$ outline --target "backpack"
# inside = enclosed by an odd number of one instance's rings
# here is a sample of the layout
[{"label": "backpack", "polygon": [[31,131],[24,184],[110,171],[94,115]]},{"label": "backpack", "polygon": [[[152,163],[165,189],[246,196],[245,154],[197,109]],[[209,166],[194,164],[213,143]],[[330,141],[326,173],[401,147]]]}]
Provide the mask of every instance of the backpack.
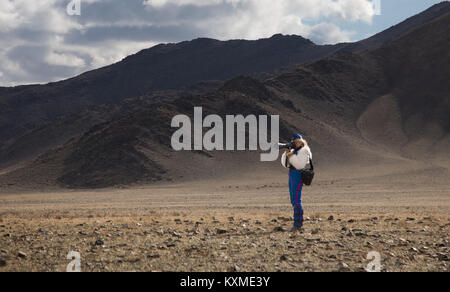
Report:
[{"label": "backpack", "polygon": [[310,186],[314,177],[314,169],[311,157],[309,160],[310,166],[310,168],[308,169],[303,169],[301,174],[303,183],[304,184],[308,186]]}]

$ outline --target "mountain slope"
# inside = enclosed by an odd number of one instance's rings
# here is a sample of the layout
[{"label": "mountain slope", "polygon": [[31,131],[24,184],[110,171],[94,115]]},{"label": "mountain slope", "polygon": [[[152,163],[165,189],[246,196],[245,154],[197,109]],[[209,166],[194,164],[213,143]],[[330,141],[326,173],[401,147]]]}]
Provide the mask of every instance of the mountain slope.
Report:
[{"label": "mountain slope", "polygon": [[[86,170],[87,166],[96,168],[98,173],[112,172],[128,176],[127,183],[145,179],[146,174],[157,180],[162,172],[169,179],[188,174],[157,158],[162,155],[177,160],[185,155],[191,158],[182,165],[197,175],[207,176],[209,163],[202,160],[217,161],[229,160],[235,163],[231,171],[248,167],[255,169],[263,167],[256,157],[250,153],[244,158],[245,152],[234,155],[219,152],[203,153],[174,153],[170,147],[170,138],[173,130],[170,126],[171,117],[182,112],[192,117],[193,106],[203,106],[205,113],[213,113],[224,117],[228,114],[268,114],[279,114],[281,118],[281,139],[287,139],[292,131],[300,131],[308,138],[318,158],[317,162],[323,167],[342,164],[375,164],[387,159],[385,151],[397,159],[409,154],[412,158],[425,161],[426,157],[419,156],[423,151],[405,150],[414,144],[418,133],[422,136],[430,134],[429,123],[441,126],[441,133],[433,138],[432,143],[439,143],[449,132],[448,124],[450,91],[447,83],[443,79],[450,75],[449,56],[450,39],[446,34],[450,27],[450,12],[433,21],[408,32],[397,40],[368,53],[361,54],[341,53],[262,82],[243,77],[229,81],[217,93],[178,99],[171,103],[162,103],[155,108],[139,111],[125,118],[91,131],[75,143],[77,149],[64,162],[65,169],[58,181],[69,187],[96,187],[85,182],[93,177],[93,173]],[[381,122],[388,121],[398,113],[397,121],[393,121],[402,135],[395,132],[389,133],[390,125],[386,124],[385,132],[377,136],[378,141],[367,141],[367,135],[371,130],[362,133],[357,123],[372,105],[388,93],[393,97],[384,110],[375,108],[374,116]],[[108,151],[117,151],[121,149],[127,153],[116,162],[104,167],[102,163],[91,163],[93,159]],[[121,169],[127,165],[132,168],[137,163],[149,163],[155,162],[137,177]],[[377,147],[390,137],[399,143],[400,149]],[[113,147],[97,147],[97,143],[104,144],[111,140],[124,143]],[[411,121],[417,121],[419,115],[420,120],[412,132],[410,128]],[[111,161],[115,154],[104,156],[103,161]],[[145,155],[145,159],[138,158],[133,150]],[[85,164],[82,168],[76,165],[83,157]],[[197,162],[195,166],[187,167],[194,158]],[[381,117],[382,113],[390,110],[392,114]],[[109,181],[99,186],[113,185]],[[73,176],[80,172],[81,177]],[[380,129],[381,123],[375,129]]]},{"label": "mountain slope", "polygon": [[[448,33],[450,29],[450,12],[434,20],[405,34],[397,40],[385,45],[370,54],[384,67],[384,72],[393,104],[385,110],[392,111],[391,118],[394,114],[399,116],[397,134],[384,136],[385,140],[405,141],[399,145],[401,153],[407,157],[432,160],[436,163],[443,165],[449,165],[448,160],[450,154],[448,150],[450,125],[450,85],[448,81],[450,74],[450,37]],[[384,140],[372,141],[378,144]],[[373,123],[378,124],[377,117]]]},{"label": "mountain slope", "polygon": [[[138,111],[117,120],[94,127],[79,139],[71,141],[65,145],[42,156],[28,169],[41,169],[41,173],[50,172],[48,168],[58,164],[58,175],[52,178],[63,186],[73,188],[90,188],[133,183],[150,183],[156,180],[177,180],[181,178],[190,179],[226,174],[234,171],[237,167],[241,171],[252,169],[252,171],[272,169],[277,163],[259,163],[259,152],[235,151],[228,152],[220,151],[174,152],[170,146],[170,139],[174,129],[170,126],[172,117],[178,114],[185,114],[192,117],[194,106],[203,106],[204,115],[217,114],[225,119],[225,115],[280,115],[280,138],[285,141],[293,132],[300,131],[306,135],[318,156],[317,163],[324,165],[338,164],[371,156],[366,150],[350,145],[348,140],[358,134],[353,121],[374,96],[381,94],[380,89],[374,87],[374,82],[383,90],[381,70],[371,61],[363,60],[360,56],[346,53],[310,65],[268,80],[263,83],[248,77],[239,77],[231,80],[215,93],[180,98],[170,102],[162,102]],[[23,175],[20,170],[9,175]]]},{"label": "mountain slope", "polygon": [[[81,135],[92,126],[123,116],[131,112],[131,108],[143,105],[136,96],[146,96],[145,104],[151,104],[161,99],[150,100],[155,96],[168,97],[204,93],[218,88],[227,79],[244,74],[255,76],[260,80],[277,75],[296,64],[310,63],[340,51],[357,52],[377,48],[397,38],[404,33],[444,14],[450,10],[449,1],[437,5],[395,26],[368,39],[352,44],[340,44],[332,46],[318,46],[300,36],[291,36],[275,35],[270,38],[256,41],[234,40],[225,42],[203,38],[176,44],[162,44],[140,52],[110,66],[89,72],[74,78],[46,85],[21,86],[13,88],[0,88],[0,169],[33,158],[49,149]],[[122,101],[131,98],[137,101],[135,106],[124,106]],[[198,86],[200,80],[210,80]],[[223,81],[210,81],[217,78]],[[126,101],[128,105],[134,102]],[[156,92],[163,90],[162,94]]]},{"label": "mountain slope", "polygon": [[358,42],[348,45],[345,50],[353,52],[360,52],[366,50],[372,50],[378,48],[384,44],[388,43],[395,40],[400,36],[414,28],[425,24],[449,12],[450,12],[450,6],[448,1],[443,1],[416,15],[411,17],[400,23],[386,30],[368,38]]},{"label": "mountain slope", "polygon": [[237,151],[208,151],[174,152],[170,146],[170,139],[174,130],[170,125],[172,117],[178,114],[185,114],[192,117],[194,106],[202,106],[205,114],[217,114],[224,117],[228,114],[281,115],[281,139],[286,141],[292,132],[301,132],[307,137],[314,151],[318,170],[346,165],[357,165],[369,168],[398,161],[419,161],[419,164],[433,163],[442,167],[450,167],[449,108],[450,91],[447,79],[450,74],[450,56],[448,50],[450,46],[450,13],[446,13],[431,21],[411,29],[394,40],[374,49],[357,53],[342,51],[332,56],[294,68],[263,81],[243,76],[231,79],[216,91],[191,95],[146,104],[94,126],[87,132],[42,155],[31,164],[0,177],[0,184],[19,183],[24,180],[72,188],[91,188],[136,183],[140,184],[163,180],[195,179],[249,171],[255,173],[271,171],[279,167],[278,163],[259,163],[259,152]]},{"label": "mountain slope", "polygon": [[82,74],[74,78],[45,85],[34,85],[0,89],[0,135],[3,141],[16,137],[30,130],[37,128],[66,114],[71,114],[95,105],[113,103],[128,98],[144,95],[156,90],[179,89],[206,80],[224,80],[240,74],[247,74],[270,71],[294,64],[315,60],[333,53],[337,49],[333,46],[318,46],[299,36],[290,36],[276,35],[271,38],[254,41],[239,40],[223,41],[202,38],[175,44],[161,44],[128,57],[118,63]]}]

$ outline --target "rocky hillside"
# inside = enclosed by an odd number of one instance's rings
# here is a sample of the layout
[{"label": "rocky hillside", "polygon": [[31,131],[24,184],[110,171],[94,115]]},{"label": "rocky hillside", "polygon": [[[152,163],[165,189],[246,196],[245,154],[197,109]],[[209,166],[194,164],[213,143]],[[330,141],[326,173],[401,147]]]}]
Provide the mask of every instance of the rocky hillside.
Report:
[{"label": "rocky hillside", "polygon": [[334,53],[339,46],[319,46],[299,36],[290,36],[276,35],[271,38],[254,41],[239,40],[223,41],[202,38],[175,44],[161,44],[128,57],[118,63],[82,74],[74,78],[45,85],[20,86],[9,88],[0,88],[0,134],[2,143],[68,114],[72,114],[96,105],[112,103],[147,94],[158,90],[179,89],[210,80],[225,80],[241,74],[248,74],[271,71],[296,64],[316,60]]},{"label": "rocky hillside", "polygon": [[[156,100],[152,97],[131,99],[131,106],[123,103],[115,110],[109,106],[103,109],[99,119],[95,122],[90,111],[85,115],[88,127],[71,136],[69,141],[58,140],[59,146],[45,153],[33,162],[0,177],[0,184],[20,184],[25,181],[74,188],[89,188],[148,183],[163,180],[196,179],[246,171],[268,171],[279,163],[259,163],[259,152],[233,151],[206,151],[174,152],[170,146],[171,136],[175,129],[171,127],[171,119],[178,114],[193,116],[194,107],[203,107],[204,115],[217,114],[223,118],[227,115],[281,115],[280,134],[283,141],[293,132],[301,132],[307,137],[314,151],[318,168],[347,164],[373,165],[393,160],[415,159],[448,167],[450,139],[448,135],[450,90],[446,79],[450,74],[449,35],[450,13],[445,13],[425,23],[414,27],[393,40],[373,49],[354,53],[343,50],[331,56],[290,69],[264,80],[243,76],[232,78],[215,91],[181,95],[173,94]],[[294,42],[301,40],[295,37],[274,36],[271,41],[281,38]],[[203,39],[204,47],[221,43]],[[170,51],[169,46],[158,46],[159,53]],[[130,57],[125,64],[148,53],[144,51],[141,55]],[[301,44],[315,46],[303,39]],[[436,7],[449,7],[447,2]],[[189,47],[193,42],[182,44]]]},{"label": "rocky hillside", "polygon": [[[239,75],[249,75],[261,80],[278,75],[292,66],[309,63],[331,55],[339,51],[360,52],[366,50],[372,50],[392,41],[408,31],[431,21],[449,12],[450,6],[447,0],[368,39],[355,43],[319,46],[299,36],[274,35],[270,38],[253,41],[239,40],[224,41],[202,38],[175,44],[162,44],[142,51],[110,66],[91,71],[70,79],[44,85],[20,86],[0,89],[0,169],[29,159],[84,132],[95,124],[105,122],[118,115],[123,116],[130,113],[119,104],[124,100],[141,96],[151,97],[156,95],[160,97],[202,93],[217,89],[224,81]],[[36,139],[42,132],[69,133],[71,135],[45,135],[36,146]],[[100,114],[98,108],[117,108],[113,115],[106,111]],[[90,111],[94,117],[78,117]],[[166,94],[167,90],[173,91],[183,89],[182,92]],[[70,127],[75,116],[77,117],[76,127]],[[145,101],[150,104],[160,99]],[[50,131],[51,128],[58,128],[58,131]],[[64,125],[69,125],[67,130]]]}]

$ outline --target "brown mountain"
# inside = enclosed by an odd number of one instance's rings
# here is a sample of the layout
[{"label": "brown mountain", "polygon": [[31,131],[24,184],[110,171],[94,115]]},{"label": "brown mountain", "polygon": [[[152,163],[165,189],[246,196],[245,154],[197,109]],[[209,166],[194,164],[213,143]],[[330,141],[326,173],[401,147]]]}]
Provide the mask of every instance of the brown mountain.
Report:
[{"label": "brown mountain", "polygon": [[378,48],[383,45],[394,40],[403,34],[409,31],[413,28],[423,25],[449,12],[450,12],[450,6],[447,0],[435,5],[417,15],[413,16],[398,24],[393,26],[386,30],[366,39],[356,43],[350,44],[344,49],[352,52],[358,52],[366,50],[372,50]]},{"label": "brown mountain", "polygon": [[[284,36],[279,34],[267,39],[252,41],[241,40],[223,41],[202,38],[175,44],[162,44],[140,52],[112,65],[85,73],[74,78],[44,85],[21,86],[9,88],[0,88],[0,168],[31,158],[42,152],[84,132],[96,123],[109,121],[113,116],[128,114],[126,107],[119,105],[123,100],[144,95],[148,98],[166,95],[154,92],[171,90],[169,96],[202,93],[218,88],[223,82],[211,80],[225,80],[240,75],[251,75],[261,80],[275,75],[273,73],[297,64],[303,64],[329,56],[340,50],[355,52],[376,48],[395,39],[402,34],[448,12],[450,8],[449,2],[443,2],[395,26],[372,37],[357,43],[319,46],[299,36]],[[94,113],[92,118],[87,114],[91,109]],[[180,94],[172,92],[184,88]],[[196,84],[207,80],[196,89]],[[113,104],[113,115],[109,110]],[[100,112],[98,105],[105,110]],[[26,144],[34,145],[27,149]],[[71,126],[76,118],[75,126]],[[63,125],[68,125],[67,131]],[[147,103],[155,102],[150,99]],[[43,132],[47,133],[42,137]]]},{"label": "brown mountain", "polygon": [[[448,82],[450,57],[448,51],[449,41],[450,13],[445,13],[421,25],[416,26],[389,42],[370,50],[355,52],[342,51],[332,56],[303,66],[299,66],[263,81],[243,76],[232,79],[216,91],[180,96],[172,95],[172,99],[148,102],[154,98],[142,99],[138,107],[130,106],[128,110],[116,110],[123,114],[107,117],[80,137],[73,135],[73,139],[57,148],[42,155],[32,163],[2,176],[0,182],[8,184],[21,184],[25,177],[29,182],[52,185],[56,183],[66,187],[104,187],[120,184],[147,183],[160,180],[197,179],[201,177],[210,177],[237,171],[271,171],[279,163],[259,163],[259,153],[238,151],[232,152],[174,152],[170,147],[170,137],[174,130],[170,126],[171,117],[180,113],[192,116],[194,106],[203,106],[205,114],[216,113],[222,116],[229,114],[279,114],[282,120],[280,129],[283,138],[287,139],[291,132],[302,132],[310,140],[319,168],[356,164],[369,166],[394,160],[402,161],[410,159],[434,163],[442,167],[449,167],[449,106],[450,92]],[[99,112],[113,112],[109,105]],[[88,110],[86,118],[93,119]]]},{"label": "brown mountain", "polygon": [[224,41],[202,38],[175,44],[161,44],[132,55],[115,64],[85,73],[74,78],[44,85],[33,85],[8,88],[0,88],[0,134],[3,142],[19,136],[48,122],[52,122],[65,115],[75,113],[92,106],[117,102],[129,98],[140,96],[155,91],[180,89],[207,80],[225,80],[241,74],[249,74],[261,72],[269,72],[287,66],[319,59],[335,52],[341,46],[319,46],[299,36],[290,36],[276,35],[271,38],[254,41],[238,40]]}]

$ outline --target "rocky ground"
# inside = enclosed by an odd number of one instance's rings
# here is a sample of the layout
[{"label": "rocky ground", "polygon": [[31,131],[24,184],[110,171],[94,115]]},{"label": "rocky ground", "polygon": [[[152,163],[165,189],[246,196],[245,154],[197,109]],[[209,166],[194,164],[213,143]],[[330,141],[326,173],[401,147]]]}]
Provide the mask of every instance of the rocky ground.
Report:
[{"label": "rocky ground", "polygon": [[363,271],[371,261],[367,259],[368,252],[377,251],[381,256],[381,271],[450,271],[449,255],[450,199],[447,185],[434,183],[434,187],[413,185],[406,179],[404,186],[398,178],[395,185],[382,185],[374,177],[360,178],[358,182],[346,180],[318,180],[313,187],[304,189],[305,224],[303,233],[288,232],[292,224],[291,210],[285,184],[272,182],[262,184],[258,181],[245,183],[223,182],[221,186],[214,182],[179,186],[170,186],[135,189],[74,192],[0,194],[0,271],[64,271],[71,260],[66,258],[70,251],[80,252],[81,271],[270,271]]},{"label": "rocky ground", "polygon": [[65,218],[52,218],[35,220],[3,219],[0,229],[1,242],[0,247],[1,271],[65,271],[69,262],[66,258],[70,250],[81,253],[81,266],[83,271],[364,271],[370,261],[366,259],[368,252],[375,251],[381,253],[381,271],[450,271],[449,260],[450,245],[448,239],[449,219],[435,216],[403,218],[391,216],[370,217],[364,216],[341,216],[334,218],[325,214],[308,218],[303,233],[289,231],[291,218],[281,216],[273,217],[245,218],[238,215],[223,217],[192,217],[173,213],[162,216],[109,218],[78,218],[69,220]]}]

